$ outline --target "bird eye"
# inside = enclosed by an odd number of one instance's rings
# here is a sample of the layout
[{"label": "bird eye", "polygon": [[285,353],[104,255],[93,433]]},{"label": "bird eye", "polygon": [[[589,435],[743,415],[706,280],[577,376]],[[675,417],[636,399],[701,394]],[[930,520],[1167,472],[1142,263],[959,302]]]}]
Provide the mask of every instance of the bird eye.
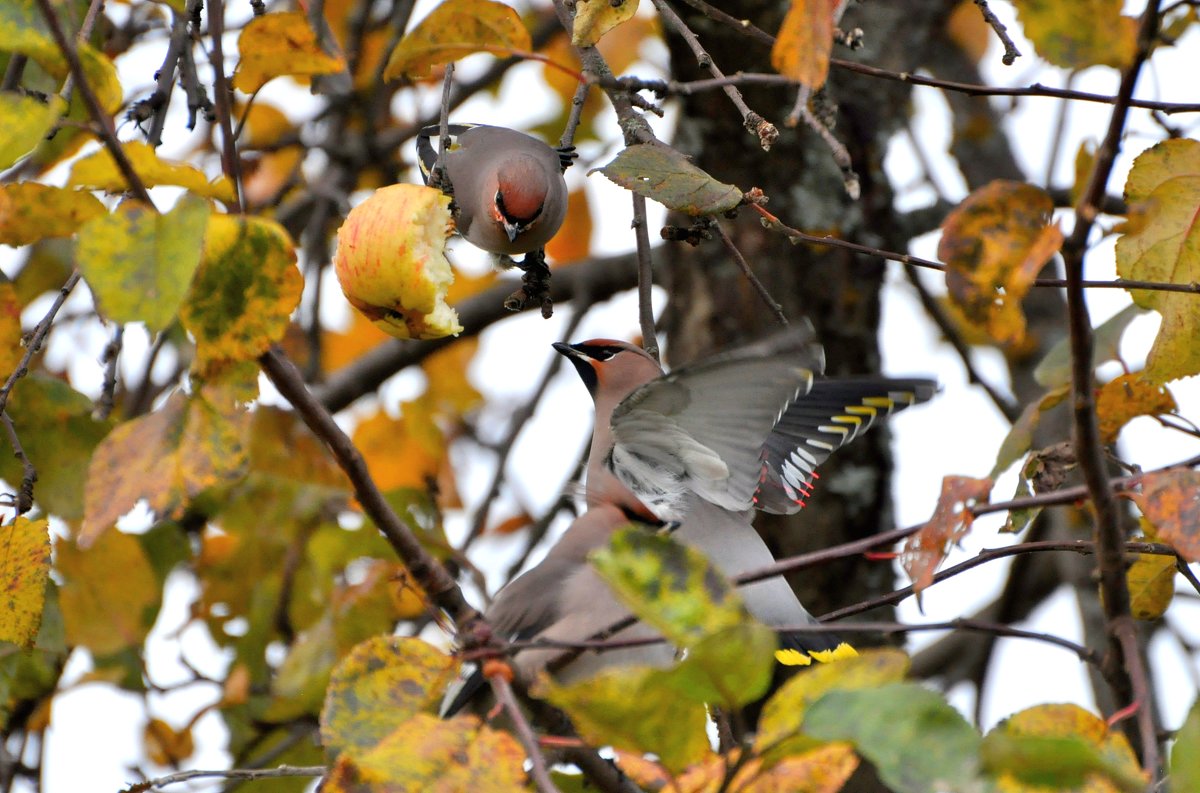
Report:
[{"label": "bird eye", "polygon": [[611,348],[598,348],[589,356],[595,360],[601,362],[610,360],[615,355],[616,351]]}]

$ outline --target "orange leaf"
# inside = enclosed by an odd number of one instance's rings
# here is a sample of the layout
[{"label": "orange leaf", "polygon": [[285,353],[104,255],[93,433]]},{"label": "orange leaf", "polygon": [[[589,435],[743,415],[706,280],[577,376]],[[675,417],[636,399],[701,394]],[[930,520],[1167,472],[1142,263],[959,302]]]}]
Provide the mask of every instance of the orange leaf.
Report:
[{"label": "orange leaf", "polygon": [[143,743],[147,756],[156,764],[162,766],[176,766],[194,753],[194,742],[189,728],[185,727],[181,730],[177,731],[164,721],[157,719],[150,719],[143,730]]},{"label": "orange leaf", "polygon": [[445,452],[440,433],[435,426],[421,427],[422,422],[413,420],[407,416],[397,419],[391,418],[381,411],[359,424],[354,433],[353,441],[362,454],[377,485],[383,492],[402,487],[426,489],[429,479],[436,479],[441,459]]},{"label": "orange leaf", "polygon": [[1173,412],[1178,408],[1173,396],[1164,386],[1156,385],[1145,380],[1139,372],[1120,376],[1107,383],[1101,388],[1096,401],[1096,409],[1103,443],[1110,444],[1115,442],[1120,431],[1129,421],[1139,416],[1156,415]]},{"label": "orange leaf", "polygon": [[932,583],[934,572],[948,552],[951,545],[961,539],[970,529],[974,518],[969,508],[976,504],[986,504],[992,485],[992,480],[955,476],[948,476],[943,479],[942,489],[932,517],[919,532],[907,540],[902,555],[903,566],[913,582],[914,590],[918,593]]},{"label": "orange leaf", "polygon": [[1161,540],[1171,544],[1181,556],[1189,562],[1200,562],[1200,472],[1185,470],[1176,470],[1146,474],[1142,479],[1142,493],[1131,497],[1155,528]]},{"label": "orange leaf", "polygon": [[488,529],[489,534],[502,536],[512,534],[532,524],[534,520],[527,512],[522,512],[506,519]]},{"label": "orange leaf", "polygon": [[771,65],[781,74],[814,90],[820,88],[827,78],[833,37],[835,3],[830,0],[793,0],[780,29],[771,53]]},{"label": "orange leaf", "polygon": [[1057,225],[1050,225],[1053,202],[1043,190],[1028,184],[1003,180],[997,180],[975,191],[948,215],[942,226],[943,234],[937,253],[947,266],[946,282],[951,297],[971,320],[985,324],[997,342],[1014,345],[1025,338],[1025,322],[1020,306],[1039,270],[1061,246],[1063,237]]},{"label": "orange leaf", "polygon": [[557,263],[568,263],[589,257],[590,251],[590,244],[593,228],[592,215],[586,190],[581,189],[569,192],[567,213],[563,224],[558,233],[545,246],[546,253]]}]

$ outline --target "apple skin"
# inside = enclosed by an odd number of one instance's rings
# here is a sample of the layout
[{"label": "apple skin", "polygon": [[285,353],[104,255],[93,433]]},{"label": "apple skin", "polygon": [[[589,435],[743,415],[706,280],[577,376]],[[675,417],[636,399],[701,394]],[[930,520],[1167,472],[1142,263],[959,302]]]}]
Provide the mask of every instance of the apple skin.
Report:
[{"label": "apple skin", "polygon": [[463,332],[456,313],[445,301],[446,292],[454,278],[445,250],[446,241],[453,228],[449,198],[436,189],[412,184],[397,184],[379,189],[349,213],[337,234],[337,248],[334,261],[336,275],[347,300],[384,332],[401,339],[434,339]]}]

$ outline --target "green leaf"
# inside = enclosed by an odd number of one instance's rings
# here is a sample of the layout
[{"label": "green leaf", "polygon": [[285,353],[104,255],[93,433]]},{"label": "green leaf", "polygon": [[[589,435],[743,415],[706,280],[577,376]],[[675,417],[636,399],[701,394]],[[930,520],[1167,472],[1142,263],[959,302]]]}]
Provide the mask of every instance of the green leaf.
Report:
[{"label": "green leaf", "polygon": [[1172,790],[1200,790],[1200,698],[1191,708],[1183,724],[1176,734],[1170,757],[1170,782]]},{"label": "green leaf", "polygon": [[1128,793],[1140,793],[1146,789],[1147,781],[1128,742],[1119,730],[1113,730],[1103,719],[1075,705],[1049,704],[1032,707],[1011,716],[991,731],[983,740],[980,753],[986,773],[995,779],[1001,789],[1010,790],[1019,785],[1058,790],[1110,790],[1114,787]]},{"label": "green leaf", "polygon": [[678,666],[667,670],[630,666],[608,668],[589,678],[572,684],[559,685],[544,677],[539,685],[544,687],[545,698],[568,713],[573,724],[585,740],[597,746],[608,745],[635,752],[656,754],[668,769],[677,773],[710,753],[706,729],[707,717],[700,693],[691,686],[695,679],[687,672],[680,672]]},{"label": "green leaf", "polygon": [[804,719],[804,731],[810,736],[828,741],[843,740],[852,742],[860,754],[875,765],[883,782],[898,793],[940,793],[945,790],[960,790],[974,784],[978,772],[980,736],[939,694],[915,684],[897,683],[877,688],[857,691],[833,690],[810,706]]},{"label": "green leaf", "polygon": [[684,155],[669,147],[651,144],[638,144],[625,148],[607,165],[595,169],[620,186],[658,202],[669,208],[695,216],[719,214],[733,209],[741,203],[742,192],[738,187],[720,182],[690,163]]},{"label": "green leaf", "polygon": [[[1093,370],[1101,364],[1108,361],[1120,360],[1119,350],[1120,342],[1125,330],[1133,319],[1145,314],[1146,310],[1132,303],[1114,315],[1094,329],[1094,343],[1092,365]],[[1069,337],[1064,336],[1046,355],[1034,370],[1034,380],[1047,389],[1054,389],[1071,384],[1071,358]]]},{"label": "green leaf", "polygon": [[334,669],[325,698],[321,719],[321,739],[330,758],[347,751],[356,755],[368,752],[416,713],[434,713],[458,670],[459,664],[455,659],[420,639],[394,636],[379,636],[356,646]]},{"label": "green leaf", "polygon": [[759,623],[748,622],[726,628],[702,638],[688,649],[687,657],[677,665],[678,684],[686,687],[694,701],[731,708],[740,707],[757,700],[766,693],[770,685],[775,664],[774,653],[779,644],[774,631]]},{"label": "green leaf", "polygon": [[161,215],[151,207],[127,200],[113,214],[96,217],[80,228],[77,252],[80,268],[97,299],[100,310],[109,318],[120,323],[142,321],[151,333],[162,331],[174,321],[198,266],[209,210],[206,201],[185,195],[171,212]]},{"label": "green leaf", "polygon": [[33,97],[4,92],[0,94],[0,170],[6,169],[36,148],[66,111],[66,104],[59,96],[53,96],[46,102]]},{"label": "green leaf", "polygon": [[1057,387],[1035,402],[1028,405],[1010,429],[999,449],[994,467],[989,474],[989,478],[995,479],[1030,450],[1035,433],[1043,414],[1063,402],[1070,393],[1069,378],[1068,383]]},{"label": "green leaf", "polygon": [[[1165,140],[1136,157],[1126,182],[1125,196],[1130,208],[1128,221],[1115,247],[1117,270],[1121,278],[1187,284],[1200,281],[1200,225],[1194,221],[1200,210],[1200,141],[1185,139]],[[1162,324],[1148,356],[1145,373],[1148,379],[1161,383],[1200,372],[1200,346],[1194,343],[1200,335],[1200,303],[1194,294],[1131,289],[1130,293],[1136,305],[1158,311],[1162,316]]]},{"label": "green leaf", "polygon": [[242,218],[225,215],[211,215],[209,219],[205,238],[203,259],[181,313],[183,324],[196,340],[198,364],[201,370],[229,361],[241,361],[255,358],[284,336],[291,313],[298,305],[303,284],[296,262],[295,246],[285,230],[274,222],[258,218]]},{"label": "green leaf", "polygon": [[[85,480],[92,452],[110,431],[111,422],[93,419],[93,402],[60,379],[36,373],[19,381],[12,394],[8,409],[18,430],[25,454],[39,472],[34,494],[37,503],[42,509],[73,524],[84,515],[84,494],[80,484]],[[0,477],[11,483],[21,482],[21,465],[9,451],[6,437],[0,444]]]},{"label": "green leaf", "polygon": [[904,652],[894,649],[875,649],[865,651],[856,657],[846,658],[833,663],[815,665],[792,677],[768,700],[763,709],[755,742],[755,750],[772,762],[785,756],[806,750],[814,744],[813,739],[800,734],[808,707],[831,690],[871,689],[903,681],[910,667],[910,659]]},{"label": "green leaf", "polygon": [[701,553],[664,535],[651,533],[642,528],[630,527],[615,533],[609,547],[593,552],[590,556],[592,563],[624,604],[645,623],[660,631],[672,643],[686,647],[692,646],[702,638],[744,623],[750,618],[735,590]]},{"label": "green leaf", "polygon": [[47,521],[17,517],[13,523],[0,527],[0,642],[10,642],[27,650],[31,647],[40,627],[50,566],[50,545]]}]

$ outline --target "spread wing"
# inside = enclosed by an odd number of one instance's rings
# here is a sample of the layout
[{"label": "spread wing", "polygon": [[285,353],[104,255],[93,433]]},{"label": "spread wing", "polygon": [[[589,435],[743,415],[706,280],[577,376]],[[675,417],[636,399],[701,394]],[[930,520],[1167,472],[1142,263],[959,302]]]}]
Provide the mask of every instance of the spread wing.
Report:
[{"label": "spread wing", "polygon": [[813,369],[795,363],[796,354],[761,357],[726,356],[683,367],[634,391],[614,409],[611,420],[614,443],[610,464],[616,476],[634,491],[660,505],[670,505],[691,491],[706,500],[732,510],[747,510],[760,483],[763,445],[786,408],[813,385]]},{"label": "spread wing", "polygon": [[789,514],[798,511],[811,491],[816,468],[835,451],[866,432],[876,421],[907,407],[930,399],[938,388],[935,381],[924,379],[840,378],[815,380],[807,394],[789,407],[767,438],[762,451],[762,484],[755,497],[755,507],[764,511],[779,514]]}]

